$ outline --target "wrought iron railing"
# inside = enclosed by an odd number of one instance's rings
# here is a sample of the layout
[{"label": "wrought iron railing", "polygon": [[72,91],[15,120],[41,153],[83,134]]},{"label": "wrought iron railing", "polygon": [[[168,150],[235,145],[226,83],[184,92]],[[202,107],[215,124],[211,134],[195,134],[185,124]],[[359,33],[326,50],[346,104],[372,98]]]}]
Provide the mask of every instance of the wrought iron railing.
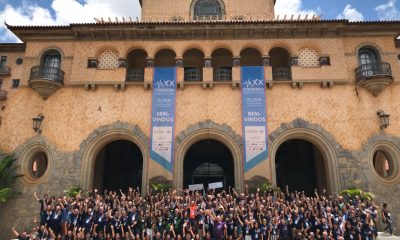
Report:
[{"label": "wrought iron railing", "polygon": [[214,80],[217,81],[231,81],[232,79],[232,68],[216,68],[214,74]]},{"label": "wrought iron railing", "polygon": [[64,71],[58,68],[52,67],[39,66],[31,67],[30,80],[35,80],[42,79],[63,83],[64,79]]},{"label": "wrought iron railing", "polygon": [[0,100],[4,100],[7,99],[7,91],[3,90],[0,90]]},{"label": "wrought iron railing", "polygon": [[126,80],[127,81],[144,81],[144,71],[140,69],[129,69],[127,73]]},{"label": "wrought iron railing", "polygon": [[272,70],[273,80],[283,81],[288,80],[292,80],[291,68],[289,67],[274,67]]},{"label": "wrought iron railing", "polygon": [[379,76],[383,76],[392,77],[392,73],[390,64],[385,62],[374,62],[376,63],[364,64],[360,65],[356,70],[356,75],[357,81],[365,80],[366,79]]},{"label": "wrought iron railing", "polygon": [[11,68],[9,67],[4,66],[0,66],[0,75],[7,75],[11,74]]},{"label": "wrought iron railing", "polygon": [[201,81],[202,79],[202,74],[201,70],[197,69],[184,69],[184,81]]}]

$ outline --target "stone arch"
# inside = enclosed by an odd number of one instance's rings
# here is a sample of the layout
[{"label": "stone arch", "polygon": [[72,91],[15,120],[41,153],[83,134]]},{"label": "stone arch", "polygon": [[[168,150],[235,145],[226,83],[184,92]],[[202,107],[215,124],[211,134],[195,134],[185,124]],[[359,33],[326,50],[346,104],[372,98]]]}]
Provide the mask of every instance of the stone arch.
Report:
[{"label": "stone arch", "polygon": [[288,124],[283,124],[269,136],[270,145],[270,166],[273,185],[277,184],[275,168],[275,159],[277,151],[281,144],[288,140],[297,139],[305,140],[313,144],[321,153],[323,157],[325,165],[325,172],[326,172],[328,192],[332,194],[335,192],[340,192],[341,188],[341,184],[339,175],[338,160],[338,155],[345,150],[335,141],[333,136],[316,124],[311,124],[308,122],[301,119],[297,119]]},{"label": "stone arch", "polygon": [[174,166],[173,183],[177,189],[181,189],[183,185],[183,174],[182,176],[185,155],[189,148],[195,143],[201,140],[210,139],[216,140],[224,144],[230,150],[233,157],[235,182],[236,186],[235,187],[241,191],[243,188],[244,176],[242,144],[241,136],[233,131],[231,127],[225,124],[219,124],[209,120],[188,126],[188,128],[177,135],[175,140],[176,144],[176,154]]},{"label": "stone arch", "polygon": [[381,48],[376,44],[371,42],[363,42],[359,44],[358,44],[355,49],[354,52],[355,55],[358,59],[358,56],[360,49],[367,47],[372,48],[380,57],[383,56],[383,52]]},{"label": "stone arch", "polygon": [[117,53],[119,57],[120,53],[120,51],[115,47],[111,45],[105,45],[103,46],[102,46],[96,50],[96,54],[95,55],[97,59],[100,58],[101,54],[103,54],[105,51],[110,50],[111,50]]},{"label": "stone arch", "polygon": [[132,51],[138,50],[142,50],[142,51],[146,52],[147,56],[148,54],[147,49],[145,47],[137,45],[136,45],[134,46],[133,46],[129,48],[125,51],[125,59],[127,59],[129,55]]},{"label": "stone arch", "polygon": [[142,153],[143,159],[142,186],[142,190],[146,189],[148,182],[147,178],[148,174],[149,150],[148,151],[149,139],[137,125],[131,125],[127,123],[117,122],[112,124],[101,127],[93,131],[82,143],[80,147],[81,157],[82,158],[81,169],[80,183],[83,189],[87,190],[92,188],[93,184],[94,170],[96,158],[100,150],[109,143],[118,140],[125,140],[130,141],[138,146]]},{"label": "stone arch", "polygon": [[61,55],[61,59],[64,60],[66,56],[64,52],[60,47],[56,46],[49,46],[41,50],[38,56],[38,62],[42,62],[41,61],[45,53],[47,53],[49,51],[56,51]]}]

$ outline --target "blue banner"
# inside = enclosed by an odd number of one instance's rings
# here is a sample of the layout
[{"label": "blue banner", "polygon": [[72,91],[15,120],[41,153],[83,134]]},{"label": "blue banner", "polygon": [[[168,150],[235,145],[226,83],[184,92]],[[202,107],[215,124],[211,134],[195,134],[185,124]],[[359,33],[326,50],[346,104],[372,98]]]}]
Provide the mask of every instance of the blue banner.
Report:
[{"label": "blue banner", "polygon": [[176,67],[156,67],[154,70],[152,102],[152,116],[151,139],[151,144],[150,157],[166,169],[172,172],[173,168],[174,142],[174,126],[175,116],[176,94]]},{"label": "blue banner", "polygon": [[242,103],[242,119],[243,131],[244,157],[245,161],[244,166],[245,172],[246,172],[258,164],[262,161],[267,159],[268,155],[267,140],[266,104],[265,82],[264,77],[264,68],[261,66],[252,66],[248,67],[241,67]]}]

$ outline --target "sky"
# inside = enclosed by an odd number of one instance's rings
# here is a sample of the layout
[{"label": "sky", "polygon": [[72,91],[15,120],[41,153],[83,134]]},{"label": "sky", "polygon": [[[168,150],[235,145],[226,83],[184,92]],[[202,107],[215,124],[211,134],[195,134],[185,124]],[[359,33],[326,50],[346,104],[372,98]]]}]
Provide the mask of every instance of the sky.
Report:
[{"label": "sky", "polygon": [[[132,18],[140,17],[140,6],[138,0],[0,0],[0,43],[13,42],[20,42],[17,38],[5,28],[4,21],[11,25],[66,25],[70,23],[95,22],[94,18],[109,17]],[[387,20],[400,20],[400,0],[277,0],[275,7],[275,14],[280,15],[281,19],[285,15],[291,16],[293,13],[296,17],[300,14],[303,16],[307,15],[311,16],[314,14],[319,15],[324,19],[348,19],[352,21]]]}]

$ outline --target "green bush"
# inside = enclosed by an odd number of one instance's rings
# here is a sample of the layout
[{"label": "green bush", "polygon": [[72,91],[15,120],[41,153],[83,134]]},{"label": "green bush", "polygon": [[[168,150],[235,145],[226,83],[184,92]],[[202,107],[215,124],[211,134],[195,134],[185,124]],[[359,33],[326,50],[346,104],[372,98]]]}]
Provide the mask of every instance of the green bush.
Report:
[{"label": "green bush", "polygon": [[157,192],[161,192],[161,191],[163,192],[171,187],[169,184],[165,183],[151,183],[151,186],[153,190]]},{"label": "green bush", "polygon": [[376,197],[375,196],[373,193],[364,191],[358,188],[350,188],[343,190],[341,193],[341,195],[343,195],[347,196],[351,198],[355,198],[357,195],[360,199],[365,200],[372,200]]},{"label": "green bush", "polygon": [[67,197],[74,198],[81,192],[81,188],[78,186],[73,186],[71,187],[65,191]]},{"label": "green bush", "polygon": [[12,189],[11,185],[15,183],[16,179],[23,176],[24,175],[20,175],[16,174],[16,158],[12,155],[7,155],[7,156],[3,158],[0,162],[0,203],[4,203],[5,202],[14,195],[17,193]]}]

